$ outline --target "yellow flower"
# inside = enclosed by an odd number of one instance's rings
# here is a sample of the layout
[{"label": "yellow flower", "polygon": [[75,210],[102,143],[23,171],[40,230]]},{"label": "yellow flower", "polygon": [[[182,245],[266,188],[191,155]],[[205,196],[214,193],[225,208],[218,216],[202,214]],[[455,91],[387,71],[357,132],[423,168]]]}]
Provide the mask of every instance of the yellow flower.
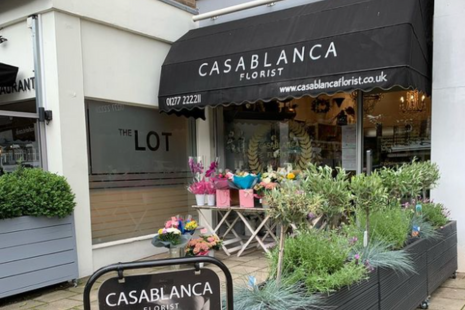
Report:
[{"label": "yellow flower", "polygon": [[291,180],[294,179],[295,179],[295,174],[291,172],[292,173],[288,173],[287,175],[287,179]]},{"label": "yellow flower", "polygon": [[160,235],[163,234],[163,229],[162,228],[158,230],[158,234]]}]

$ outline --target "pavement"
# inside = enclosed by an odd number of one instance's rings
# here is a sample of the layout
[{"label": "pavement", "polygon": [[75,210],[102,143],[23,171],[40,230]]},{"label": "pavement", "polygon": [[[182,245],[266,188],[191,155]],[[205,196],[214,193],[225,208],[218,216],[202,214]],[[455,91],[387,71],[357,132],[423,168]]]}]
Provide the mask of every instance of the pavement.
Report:
[{"label": "pavement", "polygon": [[[83,293],[87,278],[80,279],[77,287],[67,283],[18,295],[0,300],[0,309],[3,310],[69,310],[67,309],[79,310],[83,309]],[[241,257],[232,256],[228,257],[224,253],[215,253],[217,258],[223,261],[230,271],[233,278],[234,286],[244,283],[249,275],[254,275],[257,279],[258,283],[262,282],[266,279],[268,272],[268,268],[267,261],[264,257],[264,253],[260,251],[247,252]],[[456,279],[449,279],[439,288],[435,291],[431,298],[429,306],[429,310],[465,310],[465,273],[459,273]],[[117,276],[116,273],[110,273],[97,280],[92,289],[90,296],[92,310],[98,309],[97,300],[97,293],[100,286],[106,279]],[[168,267],[159,268],[152,268],[142,269],[135,271],[125,271],[125,275],[156,273],[164,270]],[[225,284],[225,279],[217,266],[212,267],[207,267],[219,273],[223,287]],[[167,253],[147,258],[146,260],[166,258]]]}]

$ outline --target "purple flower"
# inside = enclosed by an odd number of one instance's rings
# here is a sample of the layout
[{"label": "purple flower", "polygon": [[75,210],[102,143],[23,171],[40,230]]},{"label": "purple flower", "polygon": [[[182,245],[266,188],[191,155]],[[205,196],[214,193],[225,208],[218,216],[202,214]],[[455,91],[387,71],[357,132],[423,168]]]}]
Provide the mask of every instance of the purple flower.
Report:
[{"label": "purple flower", "polygon": [[354,258],[356,258],[354,259],[358,261],[360,259],[360,255],[359,254],[355,254]]},{"label": "purple flower", "polygon": [[188,161],[190,169],[193,174],[197,174],[197,173],[201,174],[203,172],[203,168],[204,168],[201,161],[200,160],[197,164],[191,156]]},{"label": "purple flower", "polygon": [[372,266],[371,265],[367,259],[364,263],[365,266],[369,272],[372,272],[376,269]]},{"label": "purple flower", "polygon": [[211,177],[216,170],[218,166],[218,162],[217,161],[213,161],[210,165],[209,169],[206,171],[205,176],[206,177]]},{"label": "purple flower", "polygon": [[308,220],[311,220],[315,218],[316,217],[314,213],[310,212],[307,216]]},{"label": "purple flower", "polygon": [[353,237],[349,240],[349,244],[352,245],[354,245],[358,240],[358,238],[357,237]]}]

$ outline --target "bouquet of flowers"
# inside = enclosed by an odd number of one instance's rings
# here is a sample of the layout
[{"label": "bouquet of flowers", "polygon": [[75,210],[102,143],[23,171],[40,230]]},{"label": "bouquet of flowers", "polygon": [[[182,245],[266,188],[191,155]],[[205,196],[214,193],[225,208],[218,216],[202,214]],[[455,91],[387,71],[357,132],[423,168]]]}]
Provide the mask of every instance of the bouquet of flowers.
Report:
[{"label": "bouquet of flowers", "polygon": [[186,256],[203,256],[207,255],[210,248],[207,242],[203,241],[205,240],[201,238],[195,238],[197,239],[192,239],[188,242],[185,250]]},{"label": "bouquet of flowers", "polygon": [[207,255],[210,250],[218,250],[221,248],[222,242],[218,237],[214,235],[206,236],[203,235],[198,238],[190,240],[187,244],[185,252],[186,252],[186,256],[203,256]]},{"label": "bouquet of flowers", "polygon": [[191,220],[186,221],[184,227],[184,231],[192,235],[195,231],[195,230],[198,226],[197,222],[195,220],[191,219]]},{"label": "bouquet of flowers", "polygon": [[197,227],[197,224],[195,220],[192,220],[191,216],[189,216],[187,221],[183,221],[182,217],[176,216],[165,222],[165,227],[158,230],[158,234],[154,236],[152,240],[152,244],[156,247],[164,247],[168,248],[177,247],[181,247],[185,245]]},{"label": "bouquet of flowers", "polygon": [[271,166],[269,166],[267,172],[263,173],[263,174],[259,183],[258,183],[254,186],[254,190],[256,194],[255,197],[258,198],[262,198],[264,197],[267,190],[271,190],[275,188],[279,185],[279,175],[275,172]]},{"label": "bouquet of flowers", "polygon": [[237,188],[240,189],[252,189],[253,187],[257,182],[260,176],[252,173],[244,172],[237,172],[237,173],[233,175],[233,177],[232,181]]},{"label": "bouquet of flowers", "polygon": [[201,235],[201,238],[209,245],[210,249],[215,250],[220,250],[222,245],[223,241],[220,239],[215,235],[208,235],[210,236]]},{"label": "bouquet of flowers", "polygon": [[188,191],[193,194],[196,195],[202,195],[206,193],[207,191],[207,182],[206,182],[203,180],[192,183],[188,187]]},{"label": "bouquet of flowers", "polygon": [[302,170],[293,169],[291,164],[288,164],[286,168],[278,168],[277,172],[276,172],[280,181],[281,182],[296,181],[300,180],[302,174]]},{"label": "bouquet of flowers", "polygon": [[227,169],[224,173],[221,171],[214,177],[211,179],[213,183],[214,188],[220,190],[225,190],[229,189],[229,181],[232,181],[234,174],[233,174],[228,170]]},{"label": "bouquet of flowers", "polygon": [[192,216],[190,215],[185,219],[184,219],[178,215],[174,217],[173,217],[165,223],[165,229],[171,228],[175,228],[179,230],[180,230],[182,235],[187,234],[188,234],[192,235],[198,226],[196,221],[192,219]]},{"label": "bouquet of flowers", "polygon": [[210,181],[206,181],[209,179],[214,178],[216,170],[218,166],[218,159],[212,162],[209,167],[204,174],[204,168],[201,157],[189,157],[189,161],[188,161],[190,169],[193,175],[193,183],[188,186],[188,191],[195,195],[214,194],[214,192],[212,189],[213,186]]}]

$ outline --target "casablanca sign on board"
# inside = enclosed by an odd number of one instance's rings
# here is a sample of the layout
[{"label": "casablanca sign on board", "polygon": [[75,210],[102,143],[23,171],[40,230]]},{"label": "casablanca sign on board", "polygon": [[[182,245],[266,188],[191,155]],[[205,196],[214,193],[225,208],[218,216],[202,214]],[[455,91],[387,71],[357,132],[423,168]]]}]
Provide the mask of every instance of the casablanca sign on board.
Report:
[{"label": "casablanca sign on board", "polygon": [[217,274],[211,270],[207,269],[202,269],[198,274],[193,270],[186,270],[174,272],[157,274],[132,276],[126,277],[121,284],[117,278],[112,278],[104,282],[98,292],[99,310],[212,310],[221,309],[221,304],[220,281]]}]

